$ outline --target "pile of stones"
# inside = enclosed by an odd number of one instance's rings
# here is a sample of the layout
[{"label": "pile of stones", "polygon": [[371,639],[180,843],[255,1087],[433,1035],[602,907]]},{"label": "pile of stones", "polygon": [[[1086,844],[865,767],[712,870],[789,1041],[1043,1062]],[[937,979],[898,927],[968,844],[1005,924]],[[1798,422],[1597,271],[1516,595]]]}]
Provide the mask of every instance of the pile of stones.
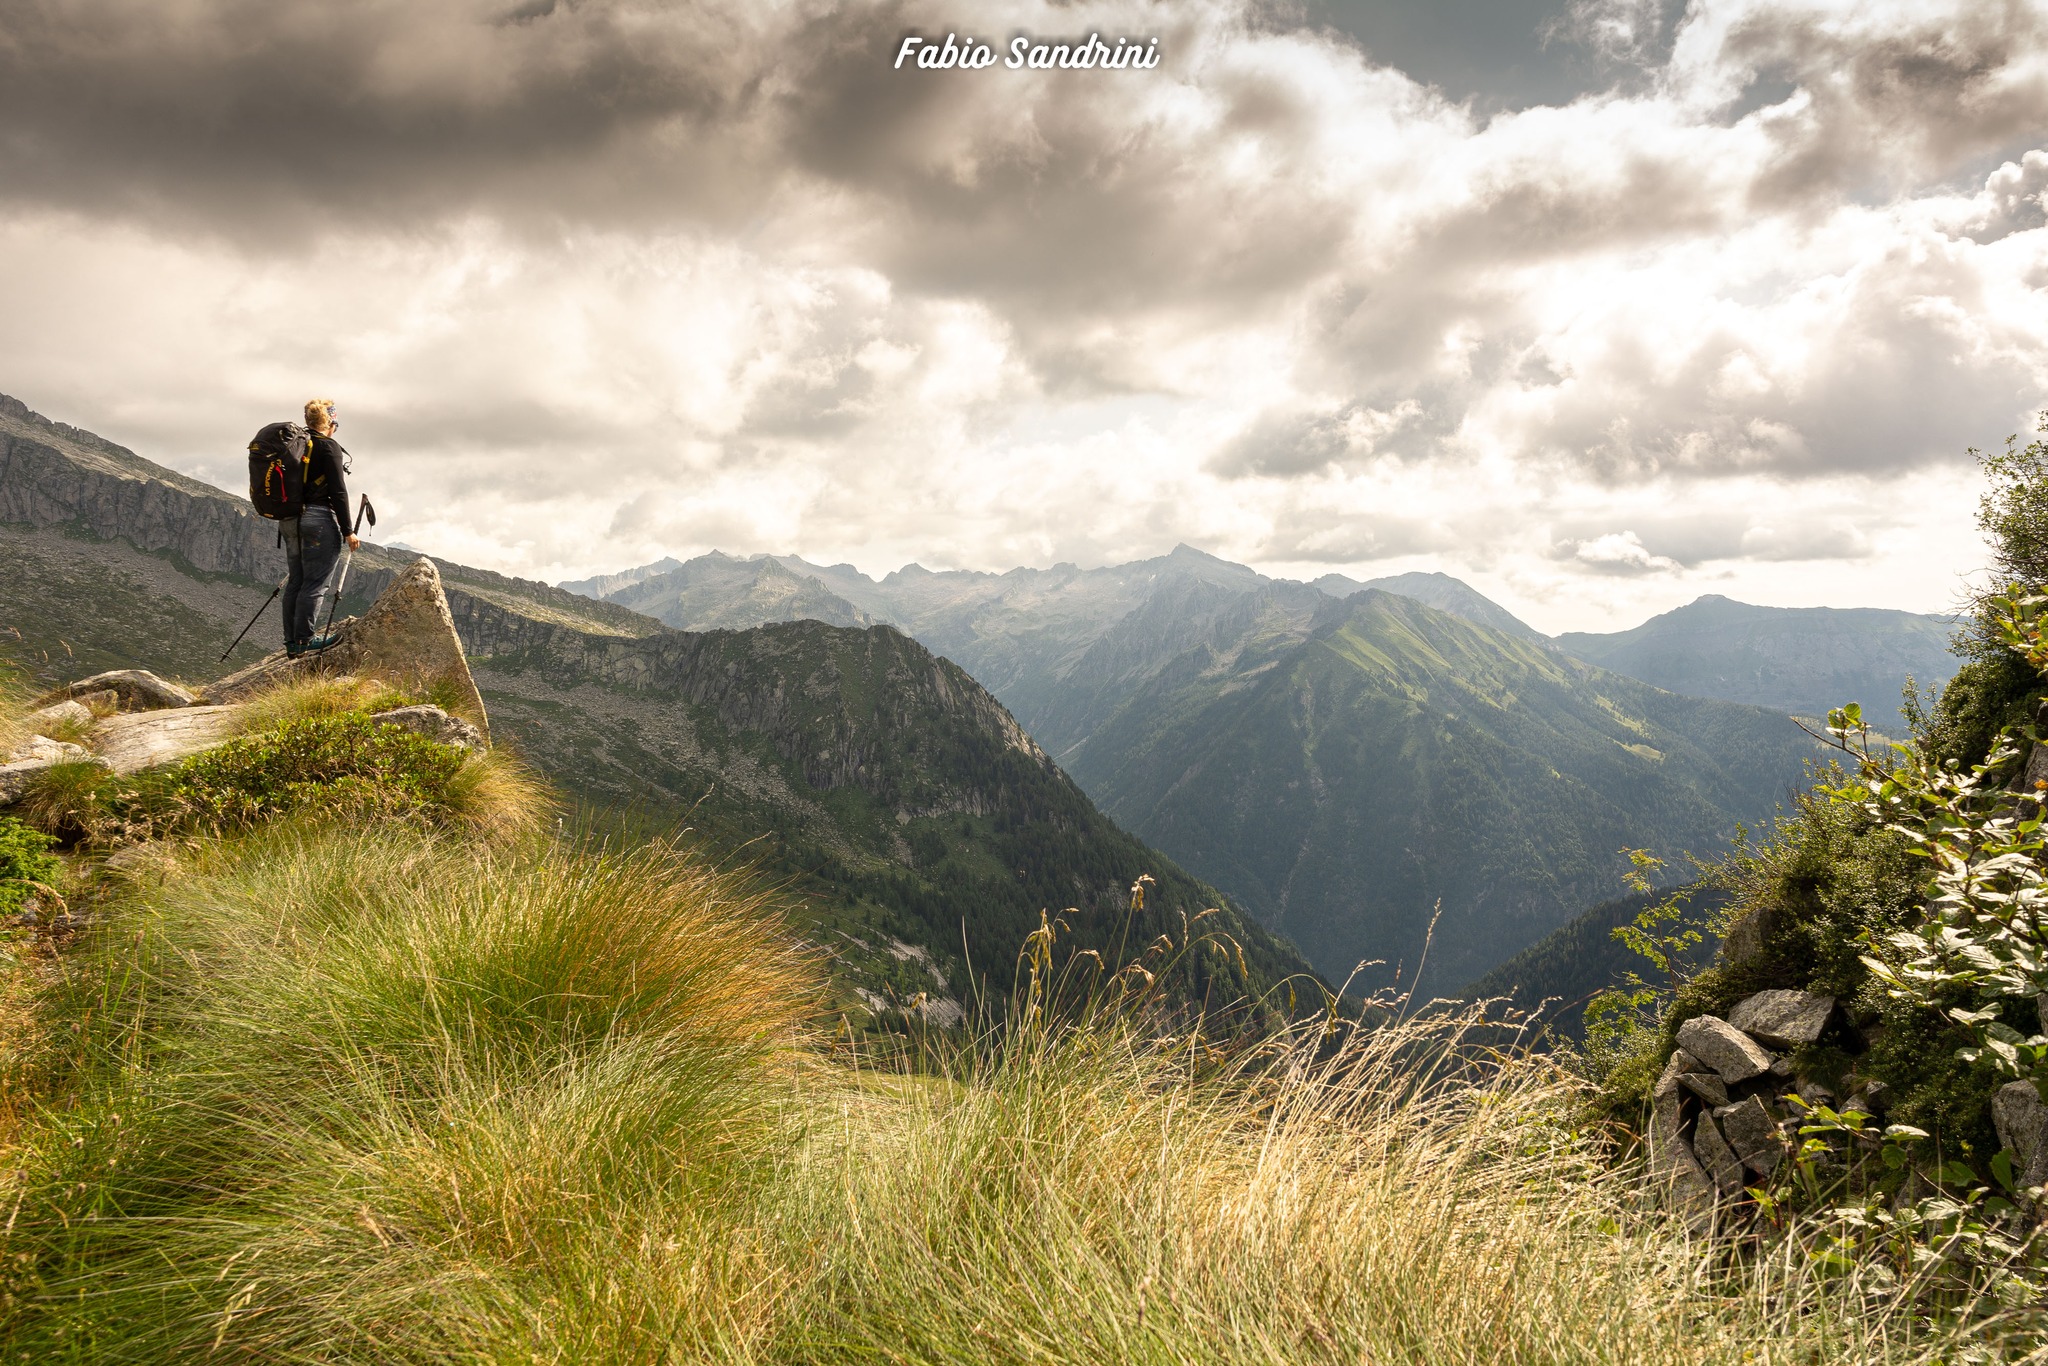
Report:
[{"label": "pile of stones", "polygon": [[[1677,1046],[1654,1088],[1649,1154],[1653,1172],[1688,1210],[1703,1217],[1743,1196],[1744,1189],[1769,1177],[1796,1148],[1798,1128],[1813,1107],[1835,1104],[1833,1089],[1814,1079],[1798,1076],[1790,1052],[1819,1040],[1835,1015],[1834,998],[1793,990],[1761,990],[1738,1003],[1725,1019],[1706,1014],[1686,1021],[1677,1032]],[[1878,1116],[1888,1108],[1883,1083],[1869,1082],[1839,1108]]]}]

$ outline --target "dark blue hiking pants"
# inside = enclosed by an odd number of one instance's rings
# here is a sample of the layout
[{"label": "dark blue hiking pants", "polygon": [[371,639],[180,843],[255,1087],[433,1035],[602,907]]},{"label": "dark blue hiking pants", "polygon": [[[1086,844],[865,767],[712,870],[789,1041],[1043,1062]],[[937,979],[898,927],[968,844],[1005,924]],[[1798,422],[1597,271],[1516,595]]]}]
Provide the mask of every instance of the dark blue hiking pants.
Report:
[{"label": "dark blue hiking pants", "polygon": [[326,621],[330,609],[343,539],[335,514],[328,506],[309,507],[298,519],[279,522],[288,559],[289,572],[282,596],[285,643],[288,650],[300,649]]}]

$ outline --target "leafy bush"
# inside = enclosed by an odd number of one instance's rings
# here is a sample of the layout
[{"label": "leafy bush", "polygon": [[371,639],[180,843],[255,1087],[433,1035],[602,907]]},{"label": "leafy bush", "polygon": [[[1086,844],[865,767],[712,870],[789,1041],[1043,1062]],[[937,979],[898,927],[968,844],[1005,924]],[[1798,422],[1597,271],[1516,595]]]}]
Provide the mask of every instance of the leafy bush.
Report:
[{"label": "leafy bush", "polygon": [[46,852],[55,840],[11,817],[0,816],[0,918],[19,912],[36,884],[48,885],[55,880],[59,866],[58,858]]}]

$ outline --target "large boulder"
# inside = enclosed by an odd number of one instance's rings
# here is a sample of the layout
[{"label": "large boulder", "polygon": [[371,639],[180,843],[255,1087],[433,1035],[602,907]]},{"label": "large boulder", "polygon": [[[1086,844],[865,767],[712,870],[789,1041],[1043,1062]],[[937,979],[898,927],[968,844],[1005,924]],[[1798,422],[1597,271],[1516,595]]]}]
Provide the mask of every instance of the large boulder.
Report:
[{"label": "large boulder", "polygon": [[1718,1017],[1700,1016],[1685,1022],[1678,1031],[1677,1039],[1679,1046],[1714,1069],[1726,1083],[1735,1084],[1770,1071],[1773,1061],[1771,1055],[1746,1034]]},{"label": "large boulder", "polygon": [[488,744],[488,722],[482,700],[469,670],[435,565],[423,556],[398,576],[362,617],[346,619],[333,628],[334,643],[318,653],[291,659],[278,652],[205,688],[206,701],[233,704],[296,678],[348,674],[381,678],[396,685],[431,692],[447,701],[447,709],[475,727],[482,742]]},{"label": "large boulder", "polygon": [[194,706],[199,701],[197,695],[146,670],[124,669],[105,672],[65,685],[37,699],[32,705],[39,708],[100,693],[111,692],[122,709],[128,711],[143,711]]},{"label": "large boulder", "polygon": [[1731,1011],[1727,1021],[1736,1029],[1761,1042],[1783,1048],[1794,1048],[1815,1042],[1823,1031],[1834,1009],[1834,998],[1800,991],[1776,989],[1758,992],[1742,1000]]},{"label": "large boulder", "polygon": [[127,774],[188,757],[226,742],[239,732],[239,706],[199,706],[179,710],[126,714],[103,719],[88,736],[99,757],[118,774]]}]

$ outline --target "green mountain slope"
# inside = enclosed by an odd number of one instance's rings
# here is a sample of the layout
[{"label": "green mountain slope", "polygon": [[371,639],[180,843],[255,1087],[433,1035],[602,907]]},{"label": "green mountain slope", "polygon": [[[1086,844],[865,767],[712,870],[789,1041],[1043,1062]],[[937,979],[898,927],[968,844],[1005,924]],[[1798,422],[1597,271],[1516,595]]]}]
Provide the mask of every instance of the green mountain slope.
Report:
[{"label": "green mountain slope", "polygon": [[1341,979],[1361,960],[1385,960],[1365,981],[1414,976],[1434,908],[1442,905],[1424,987],[1464,984],[1611,893],[1625,868],[1620,849],[1645,846],[1666,857],[1718,848],[1738,820],[1760,821],[1799,778],[1813,744],[1789,719],[1744,706],[1669,694],[1392,594],[1372,591],[1329,603],[1302,632],[1272,614],[1244,636],[1191,651],[1141,690],[1082,749],[1074,773],[1117,820],[1229,892],[1299,945],[1325,975]]},{"label": "green mountain slope", "polygon": [[[807,621],[749,631],[675,632],[622,606],[445,562],[436,562],[494,726],[567,791],[648,831],[687,824],[715,854],[754,865],[786,888],[849,992],[874,1005],[930,997],[935,1020],[982,988],[1000,999],[1040,909],[1077,908],[1061,941],[1070,950],[1140,945],[1211,905],[1225,908],[1207,924],[1242,941],[1245,969],[1212,953],[1191,963],[1181,987],[1188,998],[1227,997],[1306,968],[1293,950],[1101,814],[989,694],[963,672],[890,628],[846,629]],[[281,563],[272,531],[241,500],[0,399],[0,640],[20,639],[11,655],[50,682],[116,666],[145,666],[203,682],[275,646],[275,608],[228,665],[213,662],[267,594]],[[361,610],[411,558],[368,546],[357,558],[343,611]],[[1142,872],[1159,879],[1143,917],[1126,919],[1126,888]]]},{"label": "green mountain slope", "polygon": [[1746,703],[1814,719],[1849,701],[1859,701],[1873,724],[1893,734],[1905,733],[1898,709],[1902,686],[1909,675],[1922,687],[1941,688],[1962,663],[1949,649],[1955,623],[1951,618],[1883,609],[1787,608],[1759,607],[1711,594],[1621,633],[1571,633],[1555,638],[1558,646],[1578,658],[1673,691]]}]

